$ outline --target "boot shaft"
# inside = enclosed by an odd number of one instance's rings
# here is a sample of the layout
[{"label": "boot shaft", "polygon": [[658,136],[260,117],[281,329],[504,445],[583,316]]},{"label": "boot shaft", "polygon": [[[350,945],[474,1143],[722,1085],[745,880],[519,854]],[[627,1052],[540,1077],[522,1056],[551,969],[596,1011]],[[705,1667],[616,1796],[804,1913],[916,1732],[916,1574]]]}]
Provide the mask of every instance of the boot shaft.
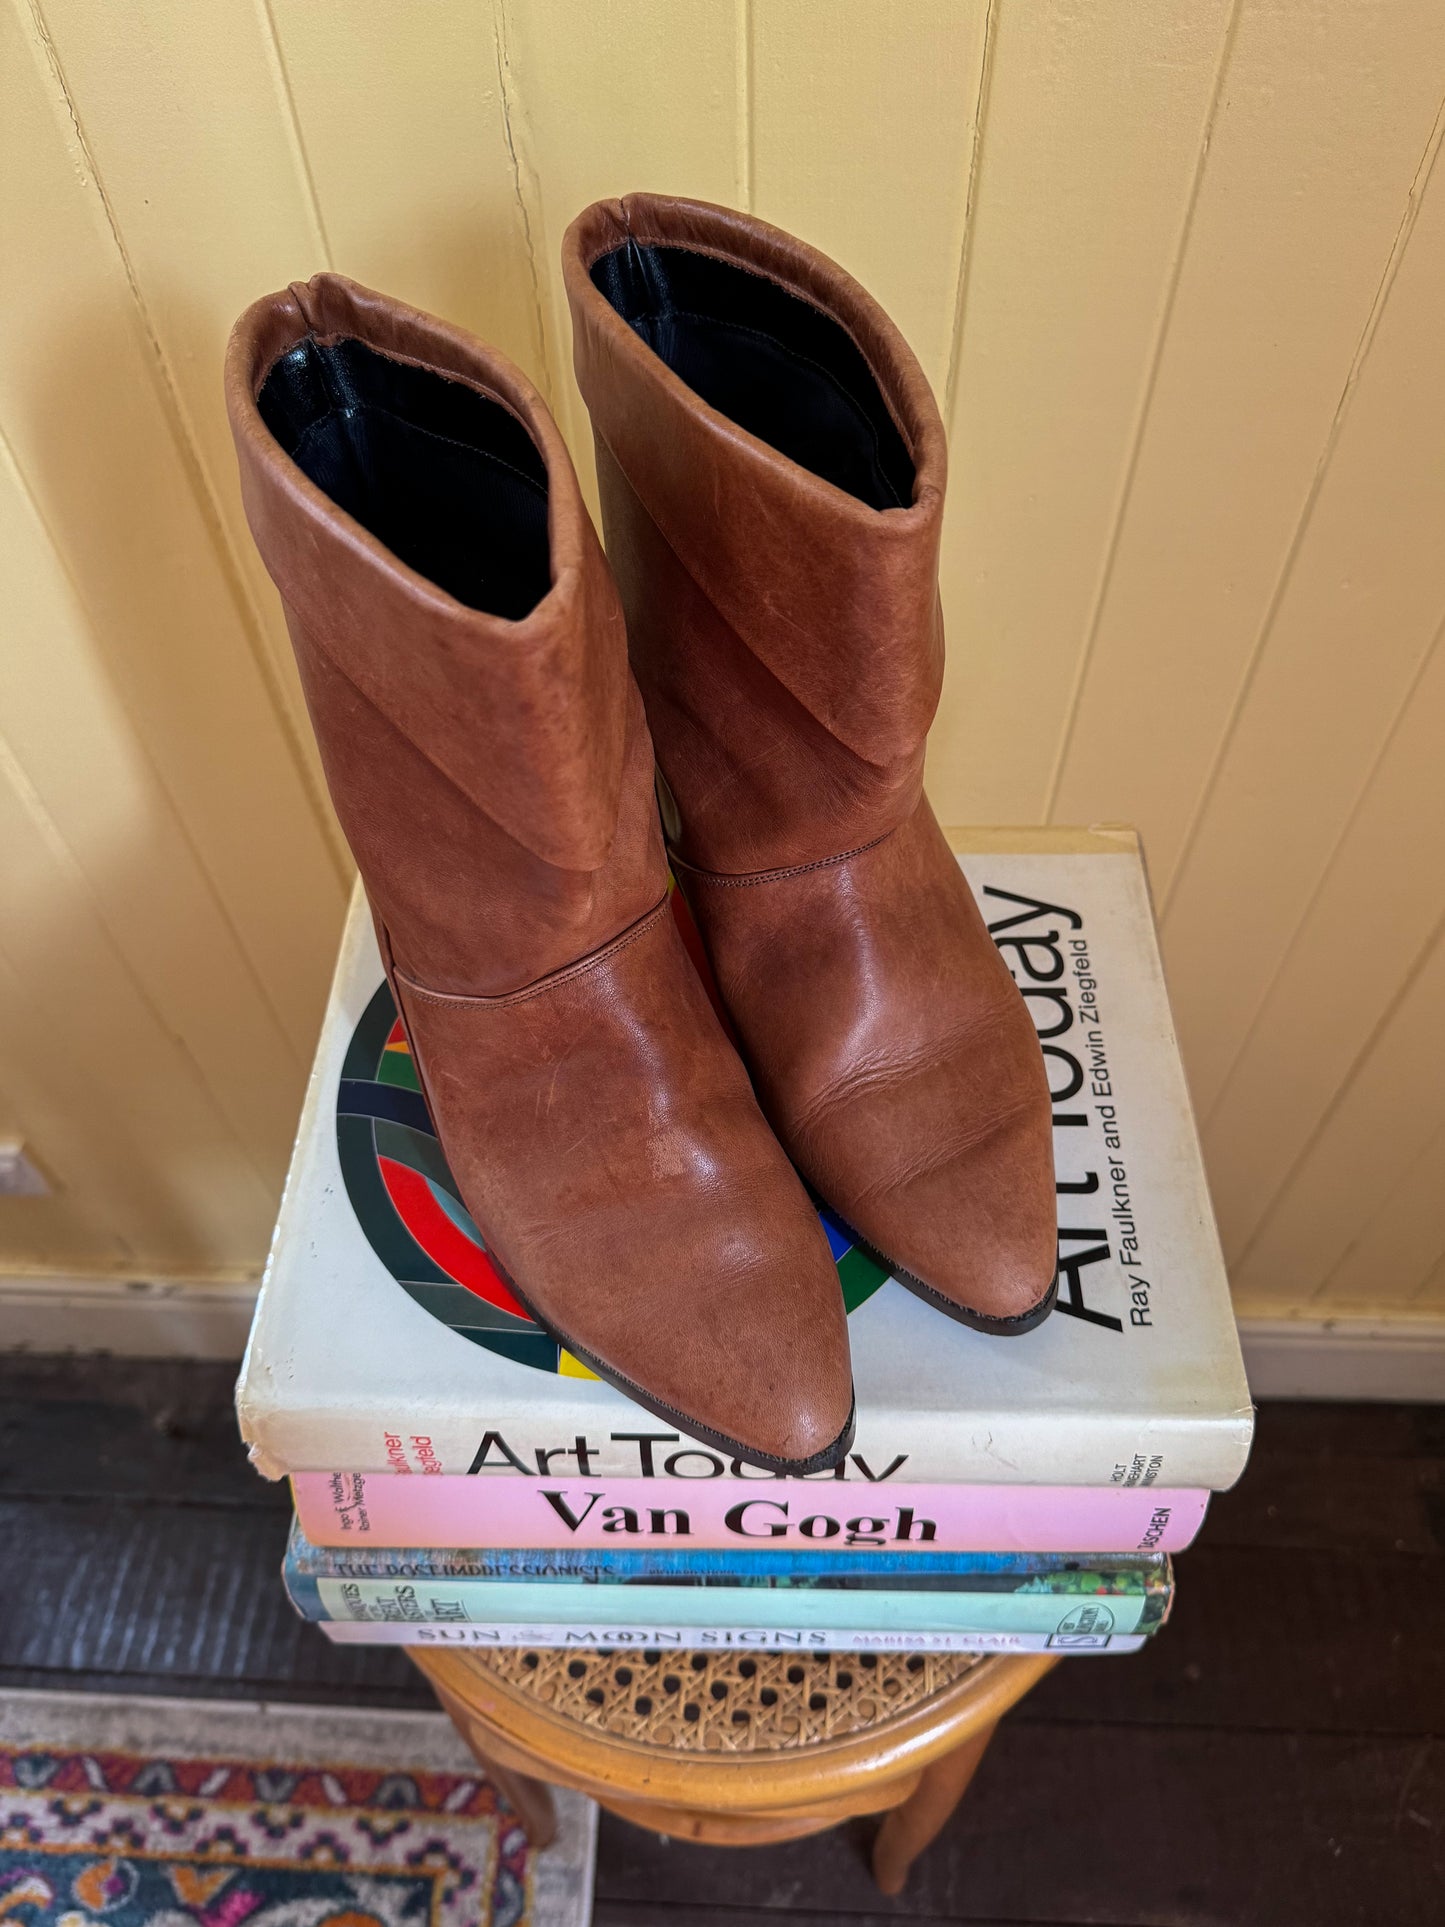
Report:
[{"label": "boot shaft", "polygon": [[569,229],[563,250],[578,379],[593,417],[607,546],[627,611],[630,649],[657,743],[670,836],[688,861],[732,873],[811,861],[883,835],[910,816],[921,795],[924,743],[940,692],[944,652],[936,570],[946,468],[942,425],[924,375],[900,335],[867,293],[824,256],[761,222],[709,205],[645,195],[589,208]]},{"label": "boot shaft", "polygon": [[248,520],[283,603],[333,802],[395,960],[414,979],[454,994],[497,995],[519,988],[604,943],[658,901],[666,877],[651,799],[651,745],[627,662],[621,608],[563,443],[541,399],[513,366],[455,329],[331,274],[257,302],[236,325],[227,361],[227,396]]}]

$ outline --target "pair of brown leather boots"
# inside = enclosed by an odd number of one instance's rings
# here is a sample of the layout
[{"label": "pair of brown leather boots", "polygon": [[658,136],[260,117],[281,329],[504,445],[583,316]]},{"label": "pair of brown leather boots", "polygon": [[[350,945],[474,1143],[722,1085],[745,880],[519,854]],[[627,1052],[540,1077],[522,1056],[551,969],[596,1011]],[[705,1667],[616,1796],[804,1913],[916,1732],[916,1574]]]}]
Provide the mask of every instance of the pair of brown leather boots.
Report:
[{"label": "pair of brown leather boots", "polygon": [[[747,216],[686,200],[639,195],[589,207],[563,243],[578,379],[594,421],[607,554],[604,558],[557,427],[532,385],[504,358],[448,325],[328,273],[254,304],[236,326],[226,384],[249,523],[282,597],[332,796],[367,889],[383,958],[438,1135],[469,1210],[518,1298],[569,1350],[648,1409],[742,1460],[787,1473],[834,1467],[852,1442],[852,1379],[843,1305],[828,1242],[799,1175],[922,1298],[980,1330],[1023,1332],[1051,1309],[1057,1263],[1049,1096],[1034,1027],[922,793],[924,746],[943,675],[936,564],[945,484],[944,430],[923,372],[889,318],[851,278],[811,248]],[[715,1015],[668,906],[668,858],[706,949],[742,1058]]]}]

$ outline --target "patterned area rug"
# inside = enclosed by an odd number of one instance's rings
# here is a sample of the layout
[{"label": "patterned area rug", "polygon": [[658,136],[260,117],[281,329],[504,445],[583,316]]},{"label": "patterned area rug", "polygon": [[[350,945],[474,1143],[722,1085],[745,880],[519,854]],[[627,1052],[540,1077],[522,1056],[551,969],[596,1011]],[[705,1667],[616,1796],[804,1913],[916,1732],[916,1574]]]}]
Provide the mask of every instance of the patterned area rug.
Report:
[{"label": "patterned area rug", "polygon": [[17,1692],[0,1700],[0,1927],[587,1927],[597,1810],[578,1795],[557,1794],[558,1838],[542,1853],[532,1852],[515,1817],[441,1714],[350,1714],[336,1710]]}]

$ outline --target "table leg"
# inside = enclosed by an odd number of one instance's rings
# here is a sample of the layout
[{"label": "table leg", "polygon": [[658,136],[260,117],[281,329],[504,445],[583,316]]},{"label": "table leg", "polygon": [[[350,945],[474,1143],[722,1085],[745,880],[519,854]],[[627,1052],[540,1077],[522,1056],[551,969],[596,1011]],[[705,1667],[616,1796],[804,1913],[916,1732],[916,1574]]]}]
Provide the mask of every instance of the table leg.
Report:
[{"label": "table leg", "polygon": [[902,1894],[912,1862],[936,1838],[964,1795],[996,1730],[997,1722],[984,1728],[954,1751],[925,1767],[919,1785],[906,1801],[885,1816],[874,1846],[872,1864],[876,1883],[885,1896]]},{"label": "table leg", "polygon": [[486,1773],[518,1815],[530,1846],[538,1850],[547,1846],[556,1835],[555,1807],[550,1789],[545,1783],[482,1759]]},{"label": "table leg", "polygon": [[550,1843],[556,1832],[556,1814],[550,1788],[543,1782],[514,1769],[502,1766],[489,1757],[477,1738],[475,1726],[461,1703],[434,1682],[429,1682],[447,1714],[487,1777],[497,1788],[518,1815],[530,1846],[539,1850]]}]

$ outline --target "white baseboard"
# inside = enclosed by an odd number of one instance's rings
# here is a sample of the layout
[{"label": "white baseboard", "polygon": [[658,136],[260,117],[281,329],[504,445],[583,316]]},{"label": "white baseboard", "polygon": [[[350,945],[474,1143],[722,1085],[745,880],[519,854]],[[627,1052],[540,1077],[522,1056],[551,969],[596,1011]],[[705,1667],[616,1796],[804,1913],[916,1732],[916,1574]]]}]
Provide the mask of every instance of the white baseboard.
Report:
[{"label": "white baseboard", "polygon": [[1332,1318],[1243,1318],[1238,1323],[1249,1384],[1256,1399],[1372,1400],[1406,1402],[1445,1402],[1445,1318],[1432,1319],[1349,1316]]},{"label": "white baseboard", "polygon": [[[256,1283],[182,1281],[153,1282],[96,1278],[0,1278],[0,1351],[103,1352],[121,1356],[239,1360],[247,1338],[257,1290]],[[1445,1402],[1445,1319],[1339,1318],[1245,1318],[1239,1327],[1249,1382],[1256,1399],[1301,1398]]]},{"label": "white baseboard", "polygon": [[0,1277],[0,1352],[101,1353],[133,1357],[182,1357],[200,1360],[239,1361],[246,1343],[258,1289],[257,1282],[151,1281],[97,1277]]}]

